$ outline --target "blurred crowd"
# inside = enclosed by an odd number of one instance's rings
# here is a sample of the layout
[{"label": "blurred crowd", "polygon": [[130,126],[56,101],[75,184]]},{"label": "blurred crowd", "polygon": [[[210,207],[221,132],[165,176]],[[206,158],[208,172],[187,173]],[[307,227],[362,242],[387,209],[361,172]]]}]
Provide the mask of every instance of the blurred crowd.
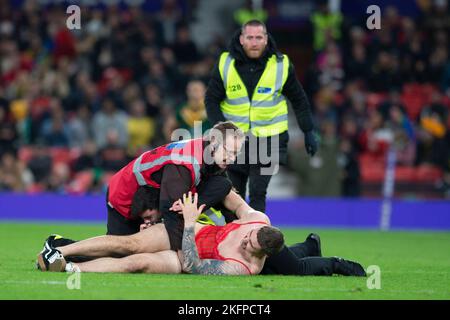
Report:
[{"label": "blurred crowd", "polygon": [[[157,12],[147,12],[131,6],[126,11],[113,5],[101,9],[82,7],[82,29],[70,31],[66,26],[67,13],[60,5],[42,7],[34,1],[26,1],[20,10],[11,8],[8,1],[1,1],[0,28],[0,190],[33,192],[48,191],[76,193],[103,191],[111,175],[143,151],[170,141],[173,130],[179,128],[192,129],[195,121],[204,121],[203,130],[208,128],[203,99],[209,75],[218,56],[226,46],[220,38],[200,51],[190,35],[191,18],[177,5],[177,0],[164,0],[162,9]],[[412,166],[432,165],[443,173],[437,179],[443,191],[448,190],[450,184],[449,165],[450,136],[449,129],[450,66],[448,56],[449,8],[444,1],[437,1],[424,8],[420,19],[401,16],[395,8],[389,7],[383,13],[381,30],[367,30],[365,22],[349,21],[337,12],[330,12],[326,4],[319,5],[311,18],[314,56],[313,62],[301,80],[311,102],[316,122],[320,132],[321,146],[318,156],[300,161],[305,167],[295,167],[305,182],[311,167],[330,162],[326,155],[331,153],[332,173],[335,165],[344,173],[336,180],[343,195],[358,197],[363,170],[361,160],[382,162],[389,146],[396,146],[398,165]],[[302,147],[300,138],[292,148],[292,157],[302,157],[305,152],[298,152]]]},{"label": "blurred crowd", "polygon": [[[446,1],[422,2],[422,16],[417,19],[400,15],[396,7],[387,7],[382,13],[380,30],[367,30],[366,21],[350,21],[337,12],[330,11],[325,1],[320,5],[311,17],[313,27],[314,61],[306,74],[303,84],[312,103],[316,121],[321,133],[321,148],[317,157],[310,160],[296,149],[292,150],[292,165],[300,177],[300,193],[314,195],[329,195],[360,196],[362,181],[382,182],[385,174],[386,154],[391,147],[396,150],[397,178],[409,183],[431,182],[432,187],[450,197],[450,124],[448,113],[450,106],[450,63],[448,57],[450,22],[449,8]],[[296,148],[302,148],[302,142],[299,138]]]},{"label": "blurred crowd", "polygon": [[150,13],[131,6],[124,10],[112,5],[105,8],[82,7],[82,29],[69,30],[66,26],[67,13],[62,5],[41,7],[36,1],[26,1],[20,10],[14,10],[3,0],[0,16],[0,58],[1,64],[0,97],[0,190],[37,192],[42,191],[79,192],[104,190],[110,176],[141,152],[169,141],[174,128],[192,128],[194,121],[205,121],[204,129],[208,128],[203,100],[209,73],[221,48],[212,43],[206,51],[200,52],[190,37],[189,22],[175,0],[164,0],[161,11]]}]

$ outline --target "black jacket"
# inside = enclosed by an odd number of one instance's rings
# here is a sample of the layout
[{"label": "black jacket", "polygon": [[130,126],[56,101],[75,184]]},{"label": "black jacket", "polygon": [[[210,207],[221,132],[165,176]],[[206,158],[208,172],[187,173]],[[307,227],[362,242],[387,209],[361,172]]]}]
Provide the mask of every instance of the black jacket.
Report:
[{"label": "black jacket", "polygon": [[[239,41],[240,31],[237,31],[233,37],[229,45],[228,50],[235,60],[236,69],[245,85],[248,93],[252,95],[257,84],[265,68],[268,58],[274,54],[281,56],[283,55],[277,50],[275,42],[269,33],[268,38],[268,45],[263,55],[258,59],[251,59],[247,57]],[[304,90],[296,77],[293,65],[290,63],[288,71],[288,76],[281,93],[290,101],[299,125],[303,132],[307,132],[313,130],[313,124],[310,106]],[[226,120],[220,108],[220,104],[226,97],[225,89],[220,74],[217,62],[212,72],[212,76],[209,82],[205,98],[206,109],[209,120],[213,125],[220,121]]]}]

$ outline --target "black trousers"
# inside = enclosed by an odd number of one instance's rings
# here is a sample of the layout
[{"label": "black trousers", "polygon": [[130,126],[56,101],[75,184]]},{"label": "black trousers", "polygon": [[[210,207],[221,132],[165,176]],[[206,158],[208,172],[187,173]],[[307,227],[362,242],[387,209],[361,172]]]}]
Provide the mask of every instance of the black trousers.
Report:
[{"label": "black trousers", "polygon": [[139,232],[140,228],[140,224],[143,223],[142,219],[133,220],[127,219],[123,216],[116,210],[108,205],[107,206],[107,210],[108,214],[107,221],[107,230],[106,235],[130,235]]},{"label": "black trousers", "polygon": [[279,165],[287,165],[287,147],[289,139],[288,131],[286,131],[278,135],[267,137],[256,137],[248,133],[242,152],[234,164],[228,166],[227,173],[234,186],[245,200],[247,192],[246,187],[248,181],[249,187],[249,205],[256,210],[265,212],[267,189],[273,174],[278,170]]},{"label": "black trousers", "polygon": [[312,248],[311,244],[306,241],[305,242],[296,244],[290,247],[284,246],[282,250],[279,253],[267,258],[262,271],[261,274],[266,275],[272,275],[276,274],[283,275],[297,275],[310,276],[315,275],[317,276],[322,275],[331,276],[334,271],[333,267],[334,259],[326,257],[311,256],[313,248]]},{"label": "black trousers", "polygon": [[267,189],[272,176],[270,175],[261,175],[261,166],[257,165],[241,164],[243,165],[231,165],[228,171],[228,175],[234,186],[243,199],[245,199],[246,195],[247,182],[249,182],[249,205],[254,209],[265,213]]}]

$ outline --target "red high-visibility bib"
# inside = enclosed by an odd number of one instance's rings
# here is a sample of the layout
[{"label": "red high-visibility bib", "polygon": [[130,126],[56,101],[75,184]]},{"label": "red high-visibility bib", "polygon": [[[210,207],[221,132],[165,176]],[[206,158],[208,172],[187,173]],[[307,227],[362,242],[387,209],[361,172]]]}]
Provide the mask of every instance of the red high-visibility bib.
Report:
[{"label": "red high-visibility bib", "polygon": [[195,192],[196,188],[200,181],[200,170],[203,160],[203,140],[200,138],[195,139],[179,141],[167,144],[146,152],[131,162],[115,174],[111,179],[109,185],[109,194],[108,201],[111,206],[126,218],[130,218],[130,210],[133,196],[139,186],[147,185],[156,188],[160,188],[160,185],[152,179],[152,174],[169,164],[180,165],[184,166],[190,171],[192,184],[190,191]]}]

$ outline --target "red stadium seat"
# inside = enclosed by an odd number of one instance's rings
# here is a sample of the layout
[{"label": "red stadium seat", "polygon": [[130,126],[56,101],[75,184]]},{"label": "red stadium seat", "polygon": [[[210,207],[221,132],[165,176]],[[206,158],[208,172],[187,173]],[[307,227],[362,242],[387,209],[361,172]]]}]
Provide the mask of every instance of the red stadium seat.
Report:
[{"label": "red stadium seat", "polygon": [[410,93],[403,93],[401,97],[402,103],[405,105],[408,116],[411,120],[416,120],[421,111],[425,104],[423,97],[420,93],[412,92]]},{"label": "red stadium seat", "polygon": [[63,163],[70,164],[72,159],[71,151],[69,148],[61,147],[54,147],[49,149],[50,154],[54,163]]},{"label": "red stadium seat", "polygon": [[22,146],[18,151],[18,159],[26,164],[33,158],[34,154],[34,148],[31,146]]},{"label": "red stadium seat", "polygon": [[385,171],[383,167],[377,166],[361,165],[360,167],[361,177],[363,182],[379,183],[383,181],[384,179]]},{"label": "red stadium seat", "polygon": [[415,167],[409,166],[402,166],[398,165],[395,169],[395,181],[398,182],[408,182],[412,183],[416,181],[416,176]]},{"label": "red stadium seat", "polygon": [[417,180],[421,182],[435,182],[438,180],[442,179],[443,175],[443,173],[441,169],[435,166],[429,165],[422,165],[416,168],[416,172]]},{"label": "red stadium seat", "polygon": [[419,84],[413,83],[404,85],[401,99],[407,110],[408,115],[412,120],[416,120],[421,111],[424,106],[430,103],[433,93],[437,90],[436,87],[430,84]]},{"label": "red stadium seat", "polygon": [[46,186],[41,183],[33,183],[32,185],[27,188],[26,192],[32,194],[45,192],[46,190]]},{"label": "red stadium seat", "polygon": [[385,173],[385,163],[383,158],[375,157],[369,153],[362,153],[359,157],[359,161],[360,167],[361,177],[364,182],[378,183],[383,181]]},{"label": "red stadium seat", "polygon": [[77,173],[71,182],[65,190],[69,193],[80,194],[88,192],[94,181],[94,175],[92,171],[93,170],[88,170]]},{"label": "red stadium seat", "polygon": [[387,96],[385,93],[376,93],[372,92],[367,94],[367,106],[369,109],[376,108],[382,103],[386,100]]}]

